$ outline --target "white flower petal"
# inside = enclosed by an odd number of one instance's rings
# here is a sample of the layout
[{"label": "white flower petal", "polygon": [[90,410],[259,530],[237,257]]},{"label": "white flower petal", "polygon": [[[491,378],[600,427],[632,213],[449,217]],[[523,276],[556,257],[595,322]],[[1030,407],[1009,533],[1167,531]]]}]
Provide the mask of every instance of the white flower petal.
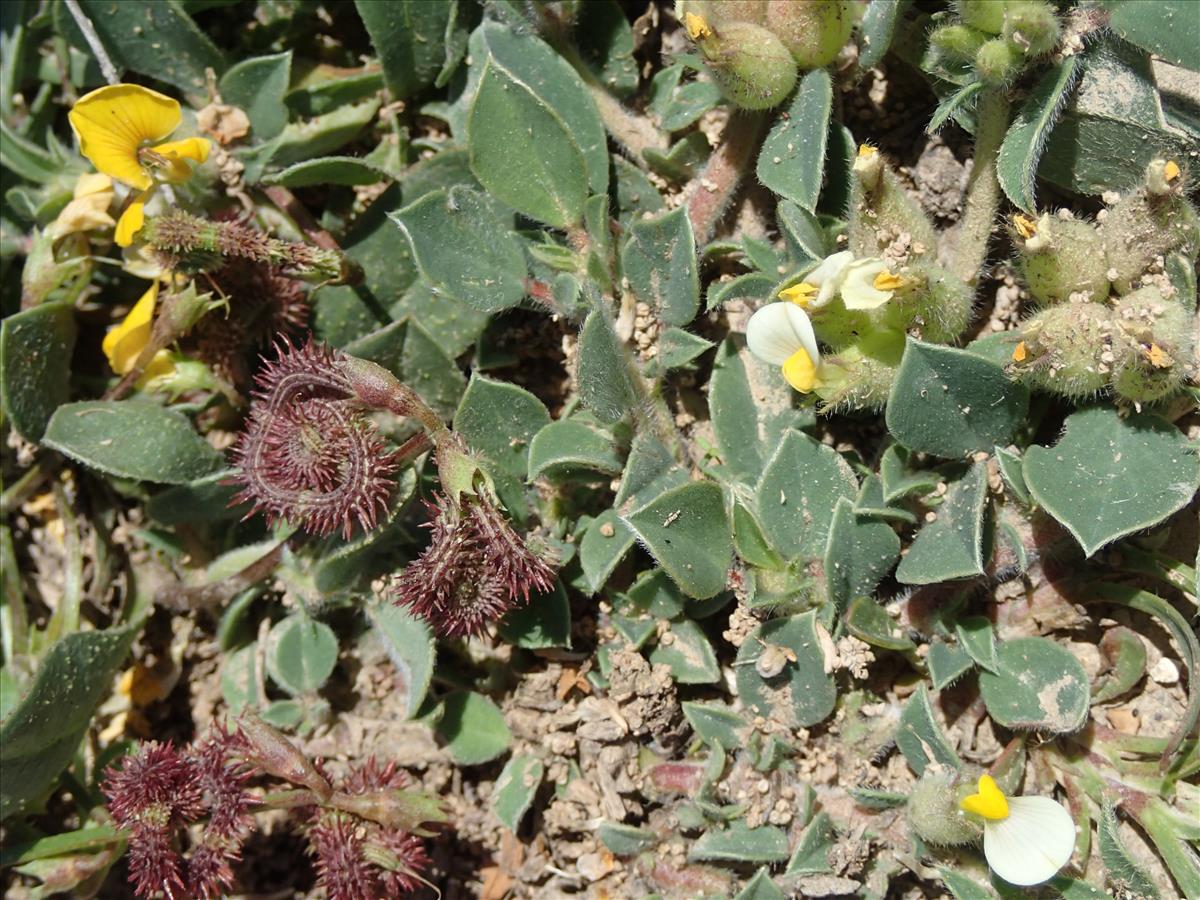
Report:
[{"label": "white flower petal", "polygon": [[1069,812],[1060,804],[1047,796],[1009,797],[1009,817],[999,821],[985,821],[984,852],[991,869],[1004,880],[1015,885],[1026,886],[1039,884],[1053,877],[1070,859],[1074,849],[1076,837],[1075,824]]},{"label": "white flower petal", "polygon": [[819,360],[819,352],[811,323],[806,313],[798,306],[789,302],[779,302],[764,306],[753,314],[747,326],[746,337],[748,348],[753,355],[769,364],[780,366],[798,350],[804,349],[816,365]]},{"label": "white flower petal", "polygon": [[844,306],[850,310],[867,310],[877,308],[890,300],[894,292],[881,290],[874,287],[874,279],[881,273],[887,270],[887,264],[881,259],[875,258],[859,259],[849,265],[845,274],[841,290]]},{"label": "white flower petal", "polygon": [[827,257],[811,272],[803,280],[819,287],[828,281],[837,281],[854,258],[852,252],[847,250],[839,252]]}]

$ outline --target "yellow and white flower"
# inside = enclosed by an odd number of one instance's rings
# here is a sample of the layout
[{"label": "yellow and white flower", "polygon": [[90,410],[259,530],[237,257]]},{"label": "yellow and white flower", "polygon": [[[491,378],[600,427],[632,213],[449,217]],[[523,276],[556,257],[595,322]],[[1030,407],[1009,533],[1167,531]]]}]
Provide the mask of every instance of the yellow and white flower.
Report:
[{"label": "yellow and white flower", "polygon": [[144,222],[144,204],[158,182],[178,183],[187,180],[193,172],[189,162],[202,163],[208,159],[210,141],[196,137],[173,141],[163,141],[179,126],[182,117],[179,103],[171,98],[138,85],[116,84],[94,90],[78,100],[67,117],[79,140],[81,153],[102,173],[141,192],[127,207],[117,222],[115,240],[119,246],[129,246]]},{"label": "yellow and white flower", "polygon": [[845,308],[849,310],[871,310],[882,306],[892,299],[894,292],[904,285],[904,279],[890,271],[885,260],[871,257],[853,261],[846,267],[841,288],[841,294]]},{"label": "yellow and white flower", "polygon": [[797,305],[803,309],[818,309],[828,304],[841,288],[848,267],[854,260],[852,251],[841,251],[826,258],[812,271],[805,276],[803,281],[779,292],[779,297]]},{"label": "yellow and white flower", "polygon": [[808,316],[802,308],[794,303],[772,303],[754,312],[747,326],[746,338],[749,351],[767,364],[780,366],[784,377],[795,390],[804,393],[811,392],[822,383],[818,375],[820,355],[814,331]]},{"label": "yellow and white flower", "polygon": [[960,805],[963,811],[982,821],[984,832],[984,853],[989,866],[995,874],[1011,884],[1025,886],[1040,884],[1054,876],[1071,858],[1076,842],[1075,824],[1069,811],[1051,798],[1042,796],[1005,796],[991,776],[984,774],[978,780],[978,792],[962,799]]}]

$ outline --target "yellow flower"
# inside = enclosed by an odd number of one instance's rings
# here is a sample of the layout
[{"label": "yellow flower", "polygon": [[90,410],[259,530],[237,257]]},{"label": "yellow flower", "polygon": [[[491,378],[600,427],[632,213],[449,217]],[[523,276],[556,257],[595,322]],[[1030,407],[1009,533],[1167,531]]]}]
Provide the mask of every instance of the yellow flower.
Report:
[{"label": "yellow flower", "polygon": [[79,140],[81,153],[91,161],[98,171],[141,192],[125,211],[117,225],[116,240],[119,246],[128,246],[144,221],[144,203],[158,181],[181,182],[190,177],[192,170],[187,161],[202,163],[207,160],[211,143],[202,137],[163,142],[180,125],[181,113],[178,101],[138,85],[120,84],[99,88],[78,100],[67,117]]},{"label": "yellow flower", "polygon": [[[110,330],[103,339],[102,348],[114,372],[120,375],[126,375],[134,368],[139,357],[151,339],[154,314],[160,284],[155,280],[120,324]],[[171,373],[175,369],[169,353],[162,349],[153,358],[139,379],[139,385],[153,378]]]},{"label": "yellow flower", "polygon": [[54,238],[62,237],[68,234],[102,228],[112,227],[115,223],[107,211],[114,197],[112,179],[105,174],[92,173],[81,175],[77,180],[72,199],[62,211],[51,226],[51,233]]}]

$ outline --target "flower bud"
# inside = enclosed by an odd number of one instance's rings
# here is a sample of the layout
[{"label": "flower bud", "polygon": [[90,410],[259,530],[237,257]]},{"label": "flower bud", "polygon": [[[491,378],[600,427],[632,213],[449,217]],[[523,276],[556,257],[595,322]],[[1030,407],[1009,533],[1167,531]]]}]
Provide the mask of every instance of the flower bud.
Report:
[{"label": "flower bud", "polygon": [[765,26],[779,38],[802,69],[813,69],[823,67],[833,61],[849,38],[853,27],[853,17],[850,4],[844,0],[767,0]]},{"label": "flower bud", "polygon": [[908,801],[909,820],[915,832],[927,843],[939,846],[953,846],[971,843],[980,837],[982,830],[980,825],[965,815],[959,805],[960,784],[956,773],[930,767],[914,785]]},{"label": "flower bud", "polygon": [[1028,321],[1022,328],[1022,338],[1013,355],[1015,370],[1036,386],[1071,399],[1078,399],[1093,396],[1106,386],[1115,360],[1113,349],[1114,320],[1108,307],[1098,303],[1066,303],[1047,308]]},{"label": "flower bud", "polygon": [[1194,316],[1178,302],[1164,297],[1157,287],[1147,286],[1120,298],[1116,304],[1113,313],[1117,327],[1117,339],[1115,343],[1116,363],[1112,383],[1116,394],[1136,402],[1150,402],[1172,394],[1182,386],[1189,366],[1195,366],[1196,332]]},{"label": "flower bud", "polygon": [[938,343],[949,343],[957,339],[967,327],[972,316],[974,292],[970,287],[943,267],[931,262],[920,261],[900,270],[901,284],[892,300],[880,310],[882,327],[906,332],[923,340]]},{"label": "flower bud", "polygon": [[973,60],[981,47],[988,37],[985,32],[966,24],[948,24],[935,29],[929,36],[929,43],[943,55],[958,60]]},{"label": "flower bud", "polygon": [[696,43],[709,65],[714,78],[730,101],[745,109],[767,109],[778,105],[789,95],[796,83],[797,69],[795,61],[778,37],[761,26],[746,22],[734,22],[713,26],[700,16],[688,13],[684,18],[689,35]]},{"label": "flower bud", "polygon": [[1100,233],[1090,223],[1070,217],[1052,216],[1047,213],[1035,222],[1023,216],[1014,216],[1015,244],[1017,248],[1021,273],[1032,296],[1043,306],[1065,302],[1074,294],[1084,295],[1076,298],[1099,302],[1108,296],[1110,288]]},{"label": "flower bud", "polygon": [[1183,177],[1177,166],[1169,168],[1171,161],[1155,160],[1149,165],[1146,185],[1121,200],[1110,210],[1100,228],[1107,263],[1116,289],[1119,293],[1128,293],[1137,281],[1141,279],[1157,258],[1177,250],[1194,259],[1200,244],[1200,219],[1195,208],[1183,196]]},{"label": "flower bud", "polygon": [[1004,26],[1005,4],[1000,0],[957,0],[956,5],[958,15],[964,23],[974,28],[993,35],[1000,34]]},{"label": "flower bud", "polygon": [[1006,0],[1002,33],[1007,42],[1021,50],[1026,58],[1034,58],[1045,54],[1057,45],[1060,34],[1060,27],[1052,6],[1043,0]]},{"label": "flower bud", "polygon": [[988,86],[1002,86],[1013,80],[1020,72],[1024,63],[1024,54],[1020,47],[1003,38],[995,38],[984,43],[979,49],[975,57],[975,68],[982,81]]},{"label": "flower bud", "polygon": [[903,249],[910,259],[936,254],[937,236],[932,223],[915,200],[904,189],[896,176],[873,148],[863,145],[853,166],[853,179],[848,237],[848,247],[856,258],[884,257],[895,260],[897,249]]},{"label": "flower bud", "polygon": [[823,358],[821,372],[823,382],[816,392],[823,402],[820,408],[821,413],[828,413],[838,408],[850,410],[879,410],[884,407],[899,368],[905,345],[905,337],[901,332],[876,330],[866,334],[858,342],[843,349],[835,355]]}]

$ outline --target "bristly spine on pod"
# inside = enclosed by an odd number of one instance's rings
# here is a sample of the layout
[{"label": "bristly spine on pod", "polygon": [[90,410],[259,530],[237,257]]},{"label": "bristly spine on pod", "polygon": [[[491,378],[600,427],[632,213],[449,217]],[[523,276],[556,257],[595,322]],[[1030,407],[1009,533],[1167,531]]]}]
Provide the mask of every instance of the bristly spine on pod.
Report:
[{"label": "bristly spine on pod", "polygon": [[238,472],[232,480],[243,487],[233,502],[254,504],[248,516],[262,510],[270,521],[286,520],[323,536],[339,530],[349,539],[356,523],[365,531],[373,530],[394,486],[399,453],[388,448],[365,413],[348,356],[311,340],[301,348],[282,337],[277,345],[278,357],[258,374],[248,425],[233,452]]}]

